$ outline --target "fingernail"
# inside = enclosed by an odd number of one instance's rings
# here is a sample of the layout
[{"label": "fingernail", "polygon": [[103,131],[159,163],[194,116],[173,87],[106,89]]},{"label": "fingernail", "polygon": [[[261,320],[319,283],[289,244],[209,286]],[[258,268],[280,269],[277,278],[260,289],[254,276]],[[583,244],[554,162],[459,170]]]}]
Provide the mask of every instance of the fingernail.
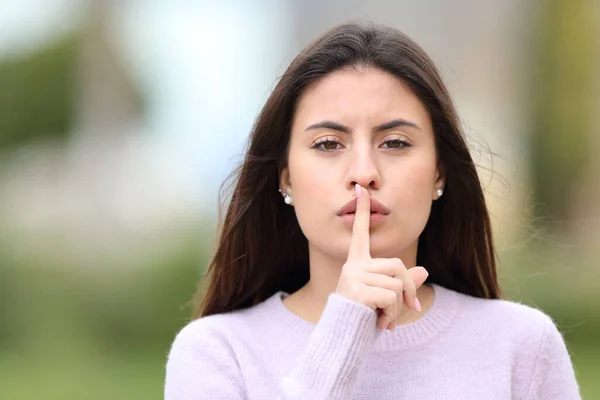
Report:
[{"label": "fingernail", "polygon": [[361,188],[359,184],[356,184],[355,187],[356,194],[357,198],[360,198],[361,196]]},{"label": "fingernail", "polygon": [[424,270],[427,274],[428,276],[429,274],[429,273],[424,266],[418,265],[414,266],[416,267],[424,269]]},{"label": "fingernail", "polygon": [[414,302],[415,302],[415,306],[417,310],[418,311],[422,311],[422,309],[419,301],[417,297],[415,297]]}]

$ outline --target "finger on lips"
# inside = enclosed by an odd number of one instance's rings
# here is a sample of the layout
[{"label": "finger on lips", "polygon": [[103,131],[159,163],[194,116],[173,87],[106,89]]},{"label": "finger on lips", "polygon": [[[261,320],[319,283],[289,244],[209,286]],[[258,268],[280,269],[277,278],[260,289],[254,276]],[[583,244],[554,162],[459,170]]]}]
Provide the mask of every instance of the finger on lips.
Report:
[{"label": "finger on lips", "polygon": [[[350,292],[348,283],[358,278],[369,294],[371,306],[378,312],[377,326],[381,329],[394,329],[403,303],[411,308],[421,312],[421,307],[416,296],[417,289],[424,283],[427,277],[427,271],[421,267],[407,269],[402,261],[398,258],[388,259],[372,259],[370,253],[370,196],[367,190],[356,184],[356,208],[346,266],[350,269],[342,279],[341,290]],[[357,295],[348,295],[352,298]]]},{"label": "finger on lips", "polygon": [[369,233],[370,217],[370,197],[367,190],[364,190],[360,185],[356,184],[355,188],[357,201],[349,252],[348,257],[349,260],[357,260],[365,258],[370,258],[370,237]]}]

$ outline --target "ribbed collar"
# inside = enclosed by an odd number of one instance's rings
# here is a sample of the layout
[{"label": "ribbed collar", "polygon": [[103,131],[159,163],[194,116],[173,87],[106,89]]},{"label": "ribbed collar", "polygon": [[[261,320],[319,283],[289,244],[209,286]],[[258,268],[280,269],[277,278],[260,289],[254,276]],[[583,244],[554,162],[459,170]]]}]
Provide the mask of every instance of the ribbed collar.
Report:
[{"label": "ribbed collar", "polygon": [[[434,299],[430,308],[424,316],[417,320],[406,324],[400,325],[393,331],[380,330],[372,351],[379,352],[396,352],[418,347],[432,340],[448,328],[456,315],[464,295],[458,293],[436,284],[431,284],[434,291]],[[289,310],[281,301],[289,295],[281,290],[266,300],[261,307],[271,321],[277,328],[281,334],[287,336],[289,340],[296,342],[303,342],[307,340],[316,325],[301,318]]]}]

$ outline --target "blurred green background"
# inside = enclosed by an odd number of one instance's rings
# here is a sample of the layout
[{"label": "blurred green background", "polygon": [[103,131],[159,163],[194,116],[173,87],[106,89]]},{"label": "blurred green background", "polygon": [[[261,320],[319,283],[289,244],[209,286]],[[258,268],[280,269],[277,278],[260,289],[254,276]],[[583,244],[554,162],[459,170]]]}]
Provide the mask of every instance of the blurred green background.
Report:
[{"label": "blurred green background", "polygon": [[[278,74],[295,53],[315,35],[337,22],[364,16],[395,25],[409,33],[437,60],[455,96],[479,163],[496,230],[502,285],[507,298],[538,307],[553,317],[567,340],[584,398],[600,397],[600,313],[596,312],[600,302],[600,205],[599,134],[600,7],[593,0],[529,2],[383,2],[373,6],[350,0],[341,11],[337,2],[247,2],[243,6],[229,2],[190,4],[68,1],[27,1],[0,5],[0,313],[0,398],[5,399],[162,399],[166,355],[176,332],[191,319],[190,299],[214,246],[218,185],[235,163],[253,119]],[[238,31],[223,30],[223,22],[237,21]],[[483,142],[494,151],[490,156],[476,144]]]}]

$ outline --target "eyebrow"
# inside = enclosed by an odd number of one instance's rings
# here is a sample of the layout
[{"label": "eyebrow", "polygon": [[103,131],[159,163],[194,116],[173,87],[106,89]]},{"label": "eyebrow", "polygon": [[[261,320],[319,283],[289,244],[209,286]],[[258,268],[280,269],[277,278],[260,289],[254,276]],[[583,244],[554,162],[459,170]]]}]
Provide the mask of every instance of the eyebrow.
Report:
[{"label": "eyebrow", "polygon": [[[399,127],[409,127],[414,128],[419,130],[421,129],[416,123],[403,119],[396,119],[377,126],[373,129],[374,133],[388,130]],[[344,132],[345,133],[351,133],[351,129],[348,127],[338,123],[329,120],[325,120],[311,125],[306,128],[305,131],[317,129],[327,129]]]}]

